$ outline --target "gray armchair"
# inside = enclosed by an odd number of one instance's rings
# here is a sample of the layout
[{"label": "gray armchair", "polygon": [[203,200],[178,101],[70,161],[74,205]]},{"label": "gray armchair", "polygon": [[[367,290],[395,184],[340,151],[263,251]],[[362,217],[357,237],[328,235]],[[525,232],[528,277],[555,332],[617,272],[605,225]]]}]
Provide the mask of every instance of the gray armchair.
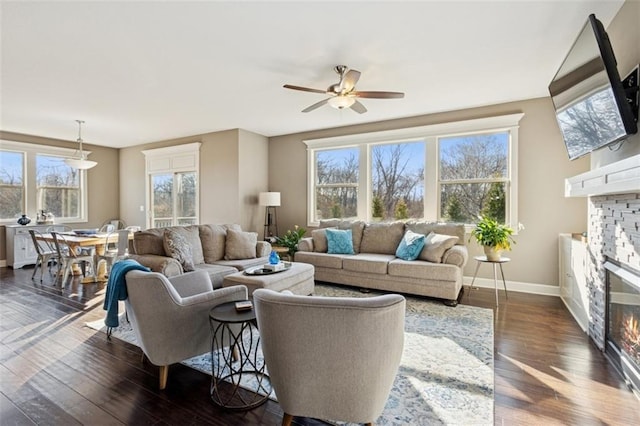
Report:
[{"label": "gray armchair", "polygon": [[233,301],[246,300],[248,295],[246,286],[235,286],[214,290],[208,274],[203,271],[196,271],[169,278],[159,273],[133,270],[126,274],[126,282],[128,297],[125,301],[126,312],[134,330],[139,345],[150,362],[160,367],[159,387],[163,390],[166,386],[169,365],[211,351],[211,335],[209,319],[209,313],[212,308],[220,304]]},{"label": "gray armchair", "polygon": [[259,289],[253,292],[253,298],[265,362],[279,403],[284,412],[283,425],[290,425],[294,416],[300,416],[372,424],[382,413],[399,367],[404,343],[405,298],[392,294],[368,298],[339,298],[298,296],[279,293],[264,289]]}]

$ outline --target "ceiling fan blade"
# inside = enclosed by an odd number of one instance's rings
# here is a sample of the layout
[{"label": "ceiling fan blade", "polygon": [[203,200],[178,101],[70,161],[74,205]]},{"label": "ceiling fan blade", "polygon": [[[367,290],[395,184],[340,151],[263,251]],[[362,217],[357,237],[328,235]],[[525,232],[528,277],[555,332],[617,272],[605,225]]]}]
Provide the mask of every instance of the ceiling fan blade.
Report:
[{"label": "ceiling fan blade", "polygon": [[296,90],[309,92],[316,93],[320,93],[324,94],[327,92],[324,90],[316,89],[286,84],[282,86],[284,87],[284,88]]},{"label": "ceiling fan blade", "polygon": [[329,98],[327,98],[312,105],[302,110],[302,112],[309,112],[318,108],[328,103]]},{"label": "ceiling fan blade", "polygon": [[363,104],[356,100],[351,106],[350,108],[356,112],[360,114],[367,112],[367,110],[365,106]]},{"label": "ceiling fan blade", "polygon": [[351,69],[352,70],[347,71],[342,79],[340,83],[340,87],[341,91],[349,92],[354,89],[355,86],[360,77],[361,73],[359,71]]},{"label": "ceiling fan blade", "polygon": [[404,92],[398,92],[376,91],[357,91],[351,93],[357,97],[370,98],[390,99],[397,98],[404,98]]}]

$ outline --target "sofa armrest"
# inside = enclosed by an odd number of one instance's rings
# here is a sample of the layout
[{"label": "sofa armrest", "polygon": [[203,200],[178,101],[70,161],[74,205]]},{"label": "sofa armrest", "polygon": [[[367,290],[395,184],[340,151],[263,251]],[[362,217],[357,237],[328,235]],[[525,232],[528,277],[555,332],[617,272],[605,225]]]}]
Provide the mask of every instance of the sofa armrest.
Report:
[{"label": "sofa armrest", "polygon": [[311,237],[307,237],[300,239],[300,240],[297,247],[299,251],[312,252],[314,251],[313,238]]},{"label": "sofa armrest", "polygon": [[258,241],[256,247],[256,255],[258,258],[267,256],[271,253],[272,249],[272,248],[271,244],[267,241]]},{"label": "sofa armrest", "polygon": [[442,263],[455,265],[462,268],[466,265],[469,256],[467,247],[463,245],[455,245],[447,250],[444,254],[442,259]]},{"label": "sofa armrest", "polygon": [[143,255],[130,255],[130,258],[135,260],[145,266],[150,268],[152,272],[157,272],[169,277],[180,275],[182,275],[184,271],[180,263],[175,259],[170,257],[148,254]]}]

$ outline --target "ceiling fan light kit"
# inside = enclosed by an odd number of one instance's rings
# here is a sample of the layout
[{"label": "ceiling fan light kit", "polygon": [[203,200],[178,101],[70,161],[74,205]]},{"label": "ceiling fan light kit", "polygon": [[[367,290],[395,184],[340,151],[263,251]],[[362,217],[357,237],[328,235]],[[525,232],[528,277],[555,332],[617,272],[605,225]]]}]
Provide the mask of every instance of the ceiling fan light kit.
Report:
[{"label": "ceiling fan light kit", "polygon": [[351,107],[355,102],[355,100],[353,97],[343,96],[338,95],[338,96],[333,97],[328,99],[328,102],[331,107],[338,109],[342,109]]},{"label": "ceiling fan light kit", "polygon": [[355,86],[361,75],[359,71],[351,69],[344,65],[338,65],[333,69],[340,77],[339,82],[331,85],[325,90],[316,89],[305,87],[286,84],[282,87],[289,89],[330,95],[330,97],[316,103],[304,109],[302,112],[310,112],[328,103],[332,107],[338,109],[350,108],[357,113],[361,114],[367,111],[366,107],[355,98],[399,99],[404,97],[404,93],[400,92],[374,91],[356,91]]},{"label": "ceiling fan light kit", "polygon": [[84,170],[89,169],[97,165],[97,162],[85,159],[87,158],[83,151],[83,141],[81,137],[81,127],[84,121],[80,120],[76,120],[79,126],[79,133],[77,141],[79,142],[79,151],[75,151],[78,153],[77,157],[69,158],[64,159],[65,164],[74,169]]}]

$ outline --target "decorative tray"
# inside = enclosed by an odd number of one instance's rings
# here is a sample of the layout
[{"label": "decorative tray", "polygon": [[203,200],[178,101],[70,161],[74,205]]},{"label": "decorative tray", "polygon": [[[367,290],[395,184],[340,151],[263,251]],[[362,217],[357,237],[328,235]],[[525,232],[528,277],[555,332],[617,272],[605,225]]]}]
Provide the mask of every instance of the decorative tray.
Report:
[{"label": "decorative tray", "polygon": [[260,266],[258,267],[249,268],[243,272],[246,275],[256,276],[263,275],[269,275],[278,273],[286,271],[290,269],[291,267],[291,263],[289,262],[284,262],[285,267],[282,269],[275,271],[271,271],[273,270],[266,269]]}]

